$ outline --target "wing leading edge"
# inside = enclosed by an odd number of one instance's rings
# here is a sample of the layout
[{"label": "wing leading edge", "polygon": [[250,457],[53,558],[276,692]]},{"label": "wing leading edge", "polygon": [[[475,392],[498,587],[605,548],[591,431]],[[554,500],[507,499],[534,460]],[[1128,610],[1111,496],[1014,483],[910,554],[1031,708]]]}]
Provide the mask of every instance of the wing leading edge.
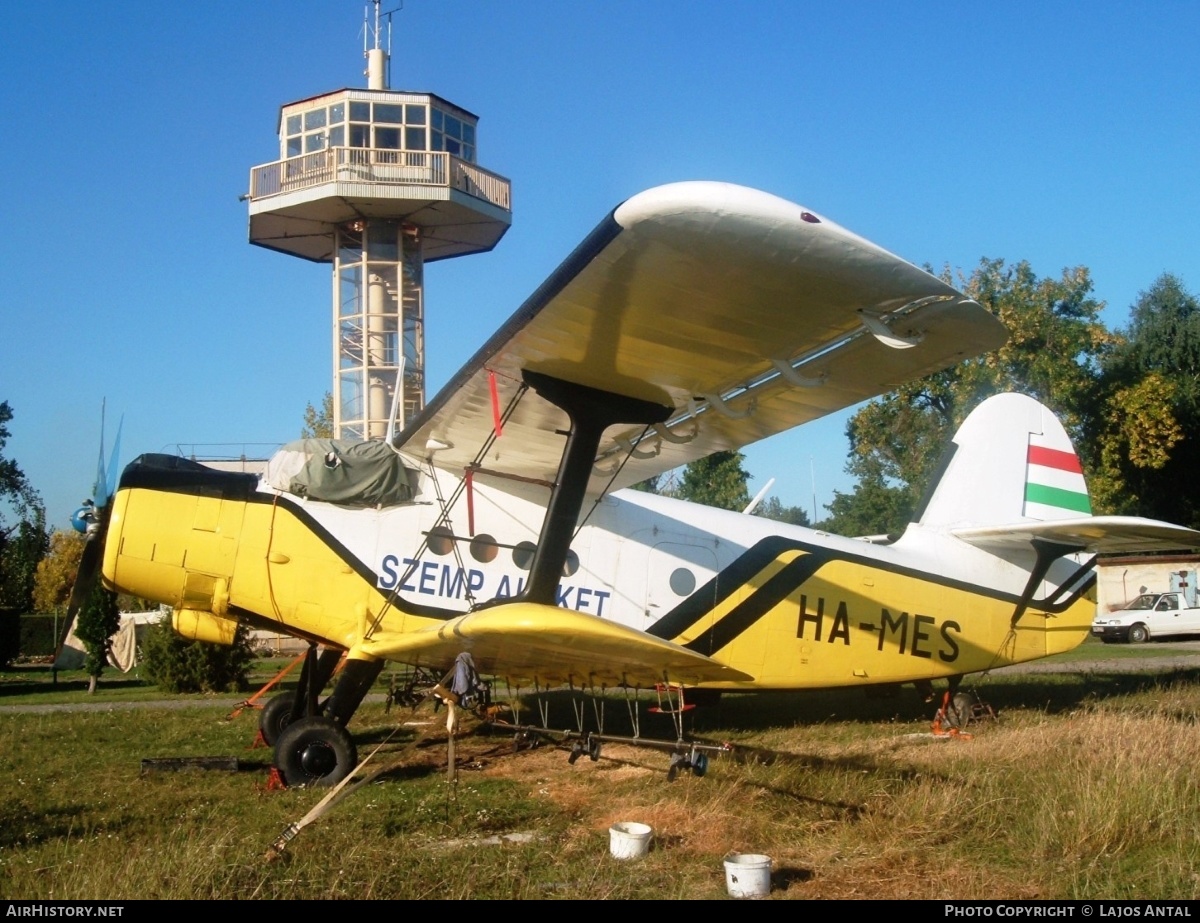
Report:
[{"label": "wing leading edge", "polygon": [[[695,182],[660,187],[637,195],[614,210],[462,369],[400,437],[404,451],[454,471],[472,464],[493,427],[492,380],[502,409],[518,395],[525,370],[669,407],[671,419],[644,433],[642,427],[611,427],[602,440],[589,492],[598,492],[630,451],[635,451],[612,486],[623,487],[719,450],[734,449],[853,404],[1003,344],[1005,329],[985,309],[933,276],[795,204],[758,191],[726,184]],[[516,404],[482,466],[527,478],[552,479],[562,454],[563,413],[528,390]]]}]

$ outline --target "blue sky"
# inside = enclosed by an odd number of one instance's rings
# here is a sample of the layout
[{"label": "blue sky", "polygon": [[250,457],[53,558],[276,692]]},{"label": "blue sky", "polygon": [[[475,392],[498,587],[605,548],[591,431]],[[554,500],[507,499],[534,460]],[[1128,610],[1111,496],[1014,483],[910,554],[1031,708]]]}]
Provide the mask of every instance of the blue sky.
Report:
[{"label": "blue sky", "polygon": [[[644,188],[681,179],[740,182],[801,203],[917,264],[973,268],[982,256],[1029,261],[1039,276],[1089,266],[1110,325],[1123,325],[1129,304],[1164,270],[1200,289],[1197,86],[1200,7],[1193,3],[751,3],[669,0],[578,3],[525,0],[407,0],[395,19],[392,88],[434,92],[479,115],[479,163],[513,180],[514,226],[493,252],[427,267],[428,370],[431,395],[614,205]],[[0,36],[2,198],[0,394],[15,410],[8,450],[44,496],[56,526],[91,491],[102,397],[125,421],[122,456],[200,444],[278,443],[298,436],[304,406],[330,388],[329,269],[248,245],[244,202],[250,167],[277,158],[276,120],[280,104],[346,86],[364,86],[360,4],[339,0],[264,0],[181,5],[66,0],[55,5],[12,4]],[[782,502],[810,507],[827,503],[834,489],[846,490],[844,414],[770,440],[747,451],[754,490],[772,476]]]}]

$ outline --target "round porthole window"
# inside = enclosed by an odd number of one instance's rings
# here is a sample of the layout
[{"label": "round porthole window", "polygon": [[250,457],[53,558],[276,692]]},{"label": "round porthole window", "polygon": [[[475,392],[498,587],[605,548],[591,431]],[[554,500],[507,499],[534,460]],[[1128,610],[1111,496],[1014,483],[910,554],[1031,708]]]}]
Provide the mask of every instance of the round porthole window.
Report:
[{"label": "round porthole window", "polygon": [[450,529],[443,526],[439,526],[430,530],[427,534],[428,547],[433,554],[443,556],[452,552],[454,544],[454,536]]},{"label": "round porthole window", "polygon": [[536,549],[536,545],[528,541],[522,541],[512,550],[512,556],[514,564],[521,570],[529,571]]},{"label": "round porthole window", "polygon": [[488,563],[494,560],[498,554],[499,548],[494,538],[487,534],[477,534],[470,543],[470,553],[475,560],[481,563]]},{"label": "round porthole window", "polygon": [[692,594],[696,587],[696,579],[693,573],[687,568],[681,567],[674,570],[669,579],[669,584],[672,591],[679,596],[688,596]]},{"label": "round porthole window", "polygon": [[570,577],[576,573],[580,564],[578,555],[573,550],[569,550],[564,565],[563,576]]}]

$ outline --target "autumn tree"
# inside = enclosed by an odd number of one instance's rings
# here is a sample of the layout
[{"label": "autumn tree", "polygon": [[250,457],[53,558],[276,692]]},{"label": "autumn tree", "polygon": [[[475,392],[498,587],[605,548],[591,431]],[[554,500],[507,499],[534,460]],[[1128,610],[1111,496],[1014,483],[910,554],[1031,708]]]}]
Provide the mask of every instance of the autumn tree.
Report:
[{"label": "autumn tree", "polygon": [[1007,343],[999,349],[928,377],[912,381],[861,408],[850,420],[846,429],[852,451],[846,469],[858,479],[851,494],[836,493],[823,527],[846,535],[900,532],[912,517],[951,436],[970,411],[990,395],[1008,391],[1024,392],[1044,403],[1061,418],[1073,438],[1083,434],[1096,411],[1095,391],[1100,372],[1099,357],[1113,341],[1099,317],[1103,304],[1093,297],[1091,278],[1086,268],[1065,269],[1058,278],[1039,278],[1026,261],[1009,266],[1002,260],[984,259],[970,276],[954,280],[948,272],[942,276],[1002,320],[1010,335]]},{"label": "autumn tree", "polygon": [[48,552],[39,563],[37,569],[33,597],[35,611],[43,613],[61,612],[66,608],[75,581],[86,540],[84,535],[75,531],[55,530],[50,536]]},{"label": "autumn tree", "polygon": [[1200,426],[1200,303],[1175,276],[1165,274],[1157,279],[1131,306],[1130,321],[1103,356],[1101,385],[1091,434],[1096,444],[1095,475],[1091,484],[1095,506],[1102,511],[1145,516],[1200,527],[1200,496],[1188,487],[1200,466],[1200,441],[1194,437]]},{"label": "autumn tree", "polygon": [[301,438],[324,438],[328,439],[334,437],[333,415],[333,397],[331,392],[326,392],[323,398],[319,410],[311,402],[306,405],[304,416],[304,423],[301,433]]}]

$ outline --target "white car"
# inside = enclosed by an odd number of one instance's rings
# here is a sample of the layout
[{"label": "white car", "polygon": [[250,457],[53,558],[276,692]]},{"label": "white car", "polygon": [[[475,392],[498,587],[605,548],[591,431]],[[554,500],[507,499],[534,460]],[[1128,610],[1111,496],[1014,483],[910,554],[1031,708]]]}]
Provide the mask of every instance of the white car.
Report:
[{"label": "white car", "polygon": [[1200,607],[1188,607],[1183,594],[1176,592],[1158,594],[1150,593],[1140,595],[1125,608],[1097,616],[1093,622],[1092,633],[1107,643],[1119,642],[1140,643],[1163,637],[1187,635],[1200,635]]}]

